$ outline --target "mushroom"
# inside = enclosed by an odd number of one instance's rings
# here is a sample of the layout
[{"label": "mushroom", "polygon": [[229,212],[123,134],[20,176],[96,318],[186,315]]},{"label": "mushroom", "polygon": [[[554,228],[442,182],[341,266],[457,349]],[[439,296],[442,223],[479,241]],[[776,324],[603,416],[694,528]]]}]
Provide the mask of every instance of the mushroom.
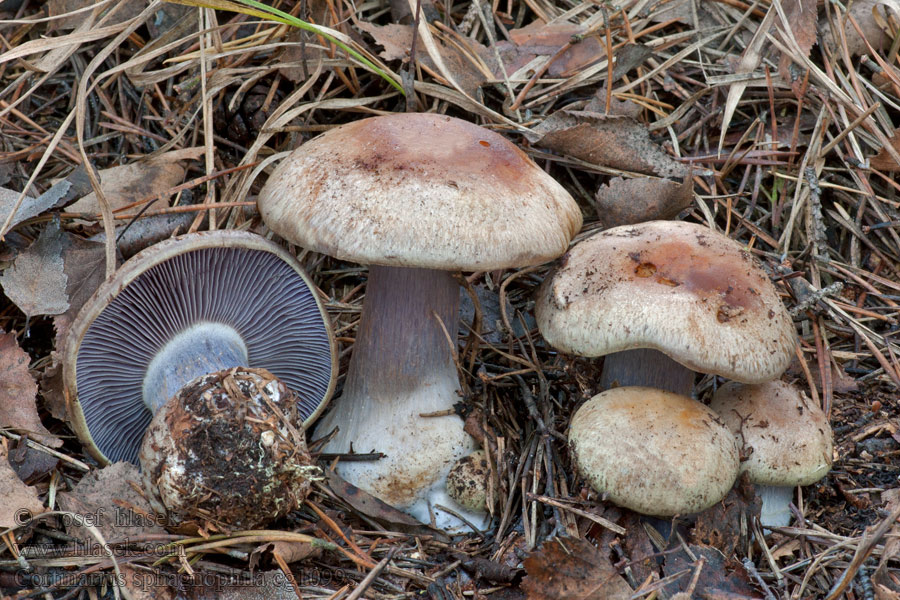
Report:
[{"label": "mushroom", "polygon": [[336,366],[334,341],[328,319],[313,287],[296,259],[276,245],[254,234],[236,231],[215,231],[185,235],[156,244],[132,257],[94,293],[78,314],[67,336],[63,362],[70,419],[77,434],[92,456],[102,463],[126,460],[136,464],[141,441],[154,413],[184,385],[201,375],[238,366],[266,368],[297,394],[299,417],[308,423],[322,411],[333,390]]},{"label": "mushroom", "polygon": [[489,483],[490,471],[485,452],[482,450],[478,450],[458,460],[451,468],[447,476],[446,483],[447,494],[457,503],[468,510],[475,512],[484,512],[487,507],[487,492]]},{"label": "mushroom", "polygon": [[551,345],[564,351],[588,357],[606,356],[602,376],[602,387],[637,385],[651,386],[689,396],[692,390],[695,371],[715,374],[743,382],[756,383],[776,378],[788,367],[796,345],[793,324],[773,285],[749,252],[730,239],[700,225],[685,222],[658,221],[612,228],[579,243],[568,253],[553,276],[541,286],[535,310],[540,332]]},{"label": "mushroom", "polygon": [[[452,272],[493,270],[541,264],[562,254],[581,225],[581,212],[566,191],[513,144],[494,132],[455,118],[432,114],[396,114],[359,120],[334,128],[296,149],[274,171],[257,199],[264,222],[287,241],[337,258],[369,265],[365,301],[342,393],[317,427],[322,435],[338,430],[324,449],[338,453],[378,451],[384,455],[379,461],[341,461],[337,472],[348,481],[427,523],[430,519],[429,494],[443,495],[444,479],[453,462],[473,450],[473,442],[452,409],[461,399],[455,360],[460,290]],[[446,416],[421,417],[422,413],[438,413]]]},{"label": "mushroom", "polygon": [[595,489],[616,504],[643,514],[659,516],[671,516],[702,511],[722,499],[729,491],[738,475],[739,458],[736,440],[716,414],[703,404],[687,397],[652,388],[640,387],[617,387],[596,395],[581,406],[571,419],[569,440],[579,471]]},{"label": "mushroom", "polygon": [[833,435],[827,417],[821,409],[796,388],[780,380],[754,385],[744,385],[731,382],[718,388],[709,406],[718,414],[743,446],[746,458],[741,465],[741,470],[747,472],[751,483],[755,483],[762,502],[760,521],[763,526],[787,526],[791,517],[789,506],[795,487],[809,485],[823,478],[830,470],[833,460]]}]

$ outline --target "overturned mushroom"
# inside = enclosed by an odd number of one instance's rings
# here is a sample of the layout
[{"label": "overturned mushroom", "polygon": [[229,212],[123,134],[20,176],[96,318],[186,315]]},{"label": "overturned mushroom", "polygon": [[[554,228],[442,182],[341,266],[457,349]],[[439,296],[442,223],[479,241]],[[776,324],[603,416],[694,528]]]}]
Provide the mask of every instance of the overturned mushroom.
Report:
[{"label": "overturned mushroom", "polygon": [[102,463],[126,460],[136,463],[142,438],[154,413],[186,384],[201,375],[238,366],[260,367],[269,370],[297,394],[300,419],[309,421],[319,415],[332,392],[335,378],[334,340],[326,314],[299,263],[280,247],[254,234],[234,230],[191,234],[161,242],[135,255],[96,291],[73,323],[66,342],[63,362],[70,421],[90,453]]},{"label": "overturned mushroom", "polygon": [[[472,450],[472,442],[451,407],[460,400],[458,377],[453,359],[457,337],[459,290],[453,271],[491,270],[540,264],[562,254],[581,223],[581,213],[572,198],[520,150],[498,134],[459,119],[433,114],[399,114],[361,120],[335,128],[301,146],[276,168],[259,196],[259,209],[268,227],[291,242],[338,258],[370,265],[363,310],[343,391],[317,429],[322,436],[337,427],[338,431],[325,449],[330,452],[381,452],[386,456],[378,461],[342,462],[337,469],[341,476],[390,504],[428,522],[430,493],[443,493],[444,479],[452,463]],[[423,418],[421,413],[451,413],[446,416]]]}]

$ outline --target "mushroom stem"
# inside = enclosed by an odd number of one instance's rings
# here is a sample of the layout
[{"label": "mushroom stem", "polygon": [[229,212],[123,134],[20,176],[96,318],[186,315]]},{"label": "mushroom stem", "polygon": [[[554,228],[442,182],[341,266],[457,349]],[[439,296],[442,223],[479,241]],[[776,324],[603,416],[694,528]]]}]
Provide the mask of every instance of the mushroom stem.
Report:
[{"label": "mushroom stem", "polygon": [[650,387],[690,397],[692,393],[695,373],[658,350],[640,348],[613,353],[605,357],[601,377],[601,384],[603,391],[615,387],[637,386]]},{"label": "mushroom stem", "polygon": [[248,353],[246,345],[238,332],[233,328],[225,324],[212,322],[201,322],[190,327],[172,338],[156,355],[148,367],[143,383],[143,400],[148,409],[155,414],[164,403],[188,383],[200,376],[234,367],[248,365]]},{"label": "mushroom stem", "polygon": [[762,503],[760,514],[760,522],[767,534],[770,527],[785,527],[790,524],[791,518],[790,504],[793,500],[794,486],[774,486],[757,484],[755,487],[757,494],[760,498]]},{"label": "mushroom stem", "polygon": [[[454,461],[473,450],[473,441],[463,430],[462,420],[452,412],[454,404],[460,401],[458,377],[452,353],[456,343],[459,301],[458,284],[450,273],[429,269],[370,266],[362,314],[342,394],[318,425],[319,435],[325,435],[337,426],[340,430],[324,449],[328,452],[381,452],[385,457],[375,461],[355,461],[338,464],[338,473],[349,482],[371,493],[391,505],[406,510],[421,520],[428,522],[428,498],[443,492],[445,478]],[[422,418],[421,413],[442,412],[449,414]]]}]

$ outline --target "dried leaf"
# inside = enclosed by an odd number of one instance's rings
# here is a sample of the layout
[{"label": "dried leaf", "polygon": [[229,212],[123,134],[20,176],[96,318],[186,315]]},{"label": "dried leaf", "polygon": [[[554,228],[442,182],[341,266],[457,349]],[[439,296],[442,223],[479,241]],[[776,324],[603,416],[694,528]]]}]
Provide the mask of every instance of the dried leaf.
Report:
[{"label": "dried leaf", "polygon": [[[782,0],[782,6],[790,28],[789,34],[782,31],[778,31],[778,37],[787,45],[787,36],[792,35],[804,57],[808,57],[812,47],[816,42],[818,19],[816,0]],[[789,67],[792,61],[789,55],[783,54],[779,63],[779,72],[785,81],[791,81]]]},{"label": "dried leaf", "polygon": [[[496,44],[507,70],[507,75],[511,76],[539,56],[552,57],[567,44],[574,41],[587,31],[586,26],[565,22],[545,24],[537,21],[522,28],[508,31],[511,42],[500,41]],[[551,77],[568,77],[605,58],[605,47],[597,35],[590,35],[573,44],[549,65],[547,72]],[[499,68],[495,75],[499,76]]]},{"label": "dried leaf", "polygon": [[63,242],[62,258],[63,262],[63,269],[67,278],[66,293],[68,297],[69,307],[64,313],[54,317],[54,323],[56,330],[56,347],[58,351],[62,348],[69,327],[83,306],[105,278],[105,247],[103,243],[87,241],[74,235],[66,233]]},{"label": "dried leaf", "polygon": [[[136,16],[148,6],[147,0],[124,0],[120,2],[107,4],[110,8],[121,5],[104,25],[112,25],[121,23]],[[48,0],[47,5],[50,16],[56,16],[70,13],[77,10],[94,6],[96,0]],[[82,23],[90,11],[80,11],[73,15],[50,21],[50,31],[75,28]]]},{"label": "dried leaf", "polygon": [[36,480],[42,478],[53,470],[59,462],[59,459],[44,452],[28,445],[26,436],[11,444],[8,460],[10,465],[21,480],[27,483],[32,483]]},{"label": "dried leaf", "polygon": [[335,494],[357,511],[371,518],[388,524],[399,531],[416,534],[432,535],[440,539],[446,539],[445,535],[441,532],[424,525],[410,516],[387,504],[361,489],[345,481],[332,471],[325,468],[325,473],[328,485]]},{"label": "dried leaf", "polygon": [[17,256],[12,267],[0,274],[0,285],[7,297],[11,300],[28,316],[61,314],[69,308],[68,296],[66,292],[67,282],[62,256],[62,251],[64,236],[60,229],[58,221],[48,225],[32,245]]},{"label": "dried leaf", "polygon": [[22,433],[27,433],[29,437],[45,445],[56,448],[62,445],[62,441],[53,435],[44,427],[39,418],[35,402],[37,391],[37,386],[28,370],[30,360],[27,354],[19,348],[14,334],[0,334],[0,427],[7,428]]},{"label": "dried leaf", "polygon": [[711,546],[718,549],[726,556],[731,556],[739,548],[746,547],[750,523],[754,516],[758,518],[761,507],[761,501],[755,492],[755,489],[744,472],[739,481],[723,500],[698,515],[692,534],[692,539],[695,543]]},{"label": "dried leaf", "polygon": [[386,60],[400,60],[406,58],[409,54],[412,37],[412,26],[394,23],[381,26],[372,24],[367,22],[359,22],[359,28],[372,36],[377,44],[385,49],[378,55]]},{"label": "dried leaf", "polygon": [[[113,210],[151,196],[163,193],[181,183],[186,171],[181,161],[196,160],[205,153],[203,147],[194,147],[165,153],[151,159],[138,161],[125,165],[108,168],[99,171],[102,189]],[[99,214],[100,210],[95,193],[91,192],[69,207],[69,211],[94,214]]]},{"label": "dried leaf", "polygon": [[20,480],[7,461],[8,447],[8,440],[0,437],[0,496],[3,500],[0,504],[0,530],[2,530],[20,525],[31,515],[41,514],[45,510],[43,504],[38,498],[38,493],[36,488],[27,485]]},{"label": "dried leaf", "polygon": [[[887,29],[884,14],[893,14],[893,18],[900,19],[900,0],[857,0],[849,4],[849,10],[842,20],[849,54],[853,57],[871,53],[865,43],[870,44],[875,51],[881,53],[884,57],[891,46],[892,38]],[[818,25],[823,34],[823,43],[842,55],[838,43],[832,34],[832,29],[824,18]],[[851,22],[850,17],[855,20],[863,34],[861,37]]]},{"label": "dried leaf", "polygon": [[667,179],[645,178],[626,179],[614,178],[597,190],[594,201],[598,216],[605,227],[612,227],[643,222],[651,220],[672,219],[693,203],[693,183],[691,177],[685,177],[682,184]]},{"label": "dried leaf", "polygon": [[289,564],[294,562],[298,562],[307,558],[317,558],[322,555],[323,546],[316,546],[307,542],[276,541],[263,544],[254,549],[250,556],[250,569],[256,569],[262,556],[267,553],[278,554],[285,563]]},{"label": "dried leaf", "polygon": [[[61,509],[80,515],[90,516],[91,522],[86,524],[95,526],[107,541],[154,533],[166,533],[147,501],[137,490],[141,479],[137,466],[126,462],[119,462],[91,472],[84,476],[71,492],[60,493],[57,497]],[[87,543],[93,543],[97,541],[85,527],[73,521],[67,524],[67,533]]]},{"label": "dried leaf", "polygon": [[[45,192],[36,198],[26,196],[19,206],[10,222],[9,229],[26,220],[39,215],[47,211],[62,207],[91,191],[91,186],[87,173],[83,166],[78,166],[64,179],[54,184]],[[0,223],[4,222],[15,207],[20,193],[0,188]]]},{"label": "dried leaf", "polygon": [[632,589],[618,573],[608,558],[587,541],[573,538],[551,540],[543,544],[542,548],[524,560],[524,565],[527,575],[520,585],[526,592],[528,600],[628,600],[632,594]]},{"label": "dried leaf", "polygon": [[687,176],[687,168],[670,157],[652,142],[645,126],[632,118],[582,111],[561,110],[554,113],[535,128],[533,134],[527,136],[535,144],[594,164],[623,170],[672,178],[681,178]]},{"label": "dried leaf", "polygon": [[128,564],[120,563],[121,581],[133,600],[174,600],[176,596],[175,590],[167,584],[171,579],[170,573],[157,569],[149,569],[145,566],[139,569]]},{"label": "dried leaf", "polygon": [[[722,554],[717,548],[693,544],[687,545],[693,557],[687,553],[682,545],[678,544],[673,552],[666,556],[664,570],[665,577],[684,571],[693,573],[696,568],[695,558],[703,558],[705,563],[700,573],[694,595],[712,600],[755,600],[760,597],[751,584],[749,575],[741,563]],[[668,592],[673,593],[686,590],[691,581],[692,576],[683,576],[664,589]]]},{"label": "dried leaf", "polygon": [[[434,47],[440,55],[443,66],[466,93],[473,97],[477,91],[487,80],[486,75],[473,62],[475,58],[471,57],[455,45],[443,43],[440,39],[434,38]],[[359,22],[359,28],[372,36],[384,49],[379,55],[388,60],[404,59],[408,57],[413,37],[413,27],[409,25],[389,24],[382,26]],[[416,60],[425,67],[435,72],[441,71],[429,52],[421,51],[421,48],[416,50]],[[468,44],[472,45],[477,53],[481,54],[485,48],[473,40],[467,40]]]},{"label": "dried leaf", "polygon": [[[900,170],[900,166],[887,152],[883,147],[876,156],[870,158],[870,167],[874,169],[885,171],[891,171]],[[896,129],[889,141],[895,150],[900,154],[900,129]]]}]

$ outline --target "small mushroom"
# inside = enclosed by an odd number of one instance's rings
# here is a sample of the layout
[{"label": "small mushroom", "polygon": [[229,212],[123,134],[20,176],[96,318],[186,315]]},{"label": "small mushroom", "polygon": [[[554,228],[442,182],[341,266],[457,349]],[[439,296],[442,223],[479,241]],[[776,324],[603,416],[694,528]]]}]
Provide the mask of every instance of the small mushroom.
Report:
[{"label": "small mushroom", "polygon": [[796,346],[793,324],[768,277],[749,252],[730,239],[700,225],[685,222],[657,221],[608,229],[579,243],[567,254],[558,270],[541,287],[535,310],[540,332],[553,347],[587,357],[605,356],[602,378],[602,387],[636,385],[651,386],[690,396],[695,371],[715,374],[739,381],[757,383],[775,378],[787,368]]},{"label": "small mushroom", "polygon": [[142,481],[152,508],[165,517],[168,528],[182,531],[244,529],[259,528],[297,508],[308,495],[312,480],[321,475],[307,451],[298,413],[299,398],[283,383],[265,369],[236,368],[203,375],[183,387],[157,411],[149,425],[140,450]]},{"label": "small mushroom", "polygon": [[738,475],[739,463],[738,447],[733,435],[716,414],[703,404],[686,397],[657,389],[640,387],[618,387],[603,392],[584,403],[571,418],[569,439],[579,471],[597,491],[616,504],[643,514],[665,516],[699,512],[721,500],[731,488]]},{"label": "small mushroom", "polygon": [[[298,148],[274,170],[257,200],[264,222],[283,238],[303,247],[341,259],[369,265],[365,300],[343,392],[317,426],[320,436],[338,430],[324,450],[339,453],[379,451],[385,456],[377,461],[344,461],[337,466],[341,477],[426,523],[430,517],[430,498],[442,496],[445,478],[453,462],[473,450],[473,442],[452,410],[461,397],[454,355],[458,330],[459,288],[452,272],[492,270],[541,264],[562,254],[581,224],[581,212],[569,194],[514,145],[498,134],[465,121],[441,115],[409,113],[363,119],[332,129]],[[438,525],[451,527],[456,519],[438,514]],[[442,413],[446,416],[421,417],[422,413]]]},{"label": "small mushroom", "polygon": [[833,460],[833,434],[827,417],[821,409],[796,388],[779,380],[755,385],[745,385],[732,382],[721,386],[714,395],[710,405],[734,434],[743,448],[746,459],[741,463],[741,470],[747,472],[762,499],[760,522],[765,526],[787,526],[791,518],[789,507],[795,487],[809,485],[823,478],[831,468]]},{"label": "small mushroom", "polygon": [[473,512],[484,512],[487,508],[487,494],[490,472],[485,452],[482,450],[478,450],[457,461],[450,470],[447,476],[446,490],[449,496],[460,505]]},{"label": "small mushroom", "polygon": [[296,259],[276,245],[254,234],[236,231],[215,231],[187,235],[161,242],[135,255],[96,291],[75,319],[66,341],[63,364],[70,419],[76,432],[91,454],[102,464],[124,460],[137,463],[141,441],[154,413],[192,379],[205,374],[238,366],[266,368],[296,393],[300,419],[309,422],[321,412],[334,387],[336,363],[333,337],[328,319],[313,287]]}]

